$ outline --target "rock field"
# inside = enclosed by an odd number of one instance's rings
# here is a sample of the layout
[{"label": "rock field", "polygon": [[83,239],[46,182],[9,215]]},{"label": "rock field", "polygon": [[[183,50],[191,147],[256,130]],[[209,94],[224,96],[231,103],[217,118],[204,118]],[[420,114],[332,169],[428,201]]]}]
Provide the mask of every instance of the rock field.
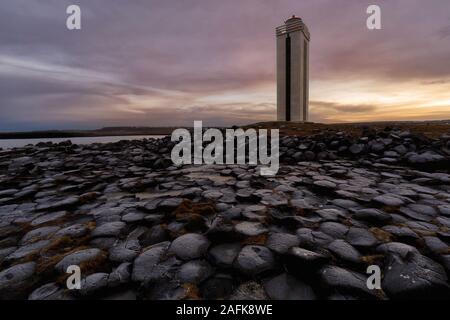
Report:
[{"label": "rock field", "polygon": [[[170,159],[171,142],[169,138],[86,145],[40,143],[34,146],[0,151],[0,299],[329,299],[450,299],[450,150],[450,135],[432,139],[391,128],[382,131],[368,132],[355,139],[341,132],[303,137],[287,136],[280,139],[280,170],[275,177],[260,176],[258,166],[230,165],[173,166]],[[81,290],[66,289],[67,269],[71,265],[79,265],[82,271]],[[380,266],[382,274],[381,290],[369,290],[366,269],[371,265]]]}]

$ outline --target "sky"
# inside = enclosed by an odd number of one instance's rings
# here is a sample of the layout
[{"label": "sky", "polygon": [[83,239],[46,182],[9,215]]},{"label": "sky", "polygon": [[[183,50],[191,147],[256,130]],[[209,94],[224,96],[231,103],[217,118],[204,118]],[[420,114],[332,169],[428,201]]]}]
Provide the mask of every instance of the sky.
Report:
[{"label": "sky", "polygon": [[[412,120],[450,119],[450,0],[444,0],[275,0],[128,0],[0,0],[0,131],[20,131],[58,129],[90,129],[108,126],[189,126],[197,119],[209,126],[236,125],[276,120],[275,28],[294,14],[302,18],[310,30],[310,121],[327,123],[357,121]],[[71,31],[66,28],[66,8],[72,4],[80,5],[82,30]],[[382,30],[368,30],[366,26],[367,8],[372,3],[381,7]]]}]

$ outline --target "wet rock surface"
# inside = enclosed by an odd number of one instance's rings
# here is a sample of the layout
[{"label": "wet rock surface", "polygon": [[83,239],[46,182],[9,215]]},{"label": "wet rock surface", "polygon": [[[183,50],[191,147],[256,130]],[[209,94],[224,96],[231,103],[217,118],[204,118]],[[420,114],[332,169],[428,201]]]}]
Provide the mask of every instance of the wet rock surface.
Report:
[{"label": "wet rock surface", "polygon": [[[410,133],[387,130],[356,139],[341,134],[300,137],[282,137],[280,141],[280,169],[275,177],[264,177],[257,166],[231,165],[173,166],[169,157],[170,139],[133,141],[79,146],[66,142],[58,144],[45,143],[18,149],[0,151],[0,299],[350,299],[449,298],[450,246],[450,187],[448,139],[423,140]],[[68,290],[61,279],[71,265],[78,265],[82,272],[82,290]],[[366,268],[375,264],[382,270],[381,290],[368,290]]]}]

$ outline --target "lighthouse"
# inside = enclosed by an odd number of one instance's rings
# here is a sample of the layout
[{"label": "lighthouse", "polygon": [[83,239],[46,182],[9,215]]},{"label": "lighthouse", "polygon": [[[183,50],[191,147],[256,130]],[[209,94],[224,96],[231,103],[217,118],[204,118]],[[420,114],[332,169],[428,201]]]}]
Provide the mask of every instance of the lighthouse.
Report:
[{"label": "lighthouse", "polygon": [[277,67],[277,121],[297,121],[304,122],[308,121],[309,91],[309,49],[310,35],[307,27],[304,23],[302,19],[294,15],[285,22],[285,24],[276,28]]}]

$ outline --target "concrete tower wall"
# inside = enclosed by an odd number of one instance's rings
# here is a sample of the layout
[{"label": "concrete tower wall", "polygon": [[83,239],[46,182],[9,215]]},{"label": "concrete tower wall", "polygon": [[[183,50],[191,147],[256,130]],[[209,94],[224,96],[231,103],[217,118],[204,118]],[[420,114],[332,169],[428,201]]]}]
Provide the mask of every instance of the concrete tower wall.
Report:
[{"label": "concrete tower wall", "polygon": [[291,121],[303,121],[303,104],[302,98],[304,93],[303,82],[304,84],[303,70],[304,66],[303,65],[303,34],[300,32],[293,32],[290,34],[291,40],[291,96]]},{"label": "concrete tower wall", "polygon": [[304,116],[302,117],[302,121],[309,121],[309,41],[310,40],[305,37],[304,36],[303,47],[304,57],[303,55],[304,62],[303,64],[304,68],[303,75],[303,79],[304,79],[302,84],[303,92],[303,96],[304,102],[303,100],[304,109],[303,107]]},{"label": "concrete tower wall", "polygon": [[[277,119],[280,121],[308,121],[309,111],[308,113],[309,103],[309,31],[300,18],[291,18],[282,26],[277,28]],[[291,98],[286,98],[288,94]]]},{"label": "concrete tower wall", "polygon": [[285,59],[286,53],[286,48],[285,44],[286,40],[286,34],[281,36],[277,37],[277,73],[276,71],[277,77],[277,119],[280,121],[286,121],[286,107],[285,103],[286,97],[286,92],[285,88],[286,84],[286,63]]}]

